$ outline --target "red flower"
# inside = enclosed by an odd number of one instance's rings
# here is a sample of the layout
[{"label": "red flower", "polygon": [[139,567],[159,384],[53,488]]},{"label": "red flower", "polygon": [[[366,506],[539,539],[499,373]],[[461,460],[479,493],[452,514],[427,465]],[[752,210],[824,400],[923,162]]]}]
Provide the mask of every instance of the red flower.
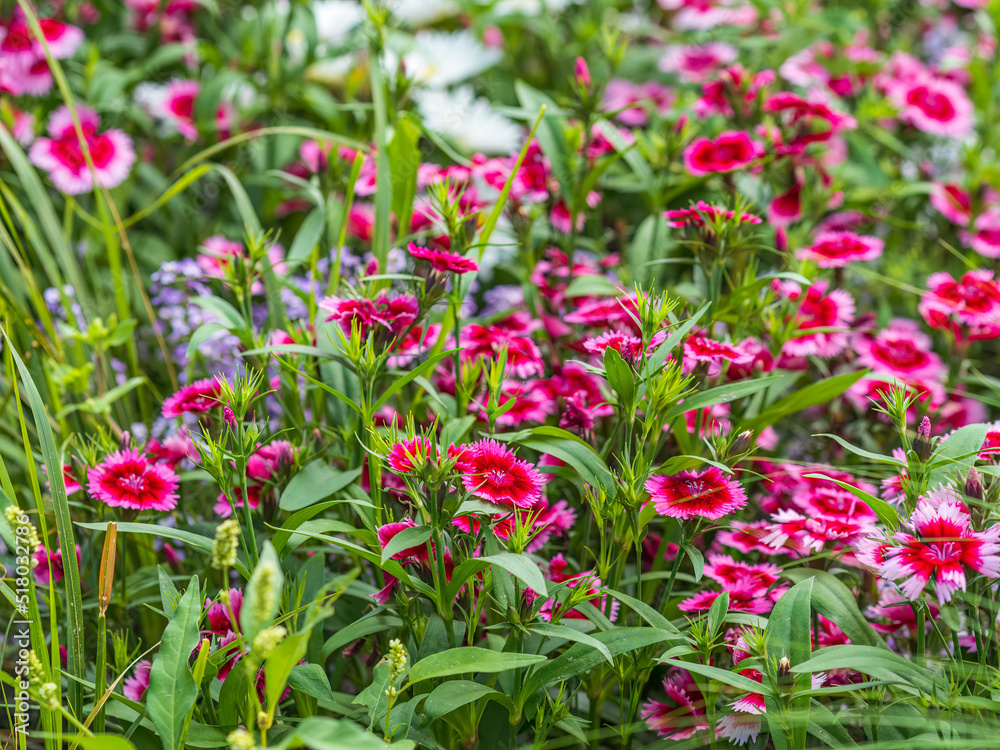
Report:
[{"label": "red flower", "polygon": [[872,260],[881,256],[884,245],[883,241],[874,237],[860,235],[847,231],[842,232],[824,232],[817,236],[812,245],[797,251],[796,257],[803,260],[814,260],[820,268],[838,268],[846,266],[851,262]]},{"label": "red flower", "polygon": [[543,482],[536,468],[527,462],[519,459],[504,445],[494,440],[484,439],[470,446],[466,471],[463,481],[466,490],[476,496],[495,504],[527,509],[532,507],[541,499]]},{"label": "red flower", "polygon": [[435,271],[443,273],[450,273],[463,274],[478,270],[478,264],[473,260],[455,253],[421,247],[412,242],[408,246],[408,252],[416,259],[428,262]]},{"label": "red flower", "polygon": [[221,393],[221,385],[215,378],[209,378],[196,381],[180,388],[177,392],[164,400],[162,407],[162,416],[168,418],[177,417],[187,413],[204,413],[220,405],[218,398]]},{"label": "red flower", "polygon": [[712,467],[701,473],[684,471],[672,476],[654,475],[647,480],[645,487],[650,494],[658,513],[675,518],[688,519],[699,517],[715,520],[744,507],[747,500],[745,492],[738,482],[728,478],[717,467]]},{"label": "red flower", "polygon": [[178,479],[172,468],[162,463],[151,464],[148,458],[135,449],[124,449],[111,454],[89,472],[88,489],[94,497],[112,507],[122,507],[137,510],[148,510],[168,511],[176,507]]},{"label": "red flower", "polygon": [[663,688],[667,697],[667,702],[651,700],[644,703],[639,714],[652,731],[656,731],[658,735],[673,740],[682,740],[690,738],[696,731],[709,728],[705,713],[704,701],[698,688],[686,670],[671,668],[663,682]]},{"label": "red flower", "polygon": [[742,131],[729,131],[723,133],[714,140],[699,138],[692,142],[684,151],[684,163],[690,173],[697,176],[737,170],[750,164],[763,156],[764,152],[762,144],[751,139],[747,133]]}]

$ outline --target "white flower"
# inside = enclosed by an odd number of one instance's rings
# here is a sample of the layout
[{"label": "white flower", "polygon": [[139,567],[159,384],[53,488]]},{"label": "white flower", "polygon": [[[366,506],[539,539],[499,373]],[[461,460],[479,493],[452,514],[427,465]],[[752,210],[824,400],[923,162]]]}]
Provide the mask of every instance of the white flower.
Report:
[{"label": "white flower", "polygon": [[443,19],[457,15],[460,9],[457,3],[452,0],[390,0],[388,5],[394,15],[406,24],[412,27],[425,26]]},{"label": "white flower", "polygon": [[471,86],[463,86],[451,92],[439,90],[424,90],[414,92],[414,98],[426,128],[450,138],[465,150],[494,154],[508,154],[520,148],[522,136],[521,128],[512,121],[495,111],[487,100],[475,97]]},{"label": "white flower", "polygon": [[494,6],[493,11],[498,16],[510,15],[537,16],[545,12],[556,14],[561,12],[571,5],[578,5],[582,0],[502,0]]},{"label": "white flower", "polygon": [[406,75],[418,84],[433,88],[441,88],[464,81],[495,65],[503,57],[500,50],[486,48],[468,29],[453,33],[434,31],[420,31],[415,35],[413,47],[402,56]]},{"label": "white flower", "polygon": [[326,85],[335,85],[343,82],[357,65],[356,54],[347,54],[336,57],[320,60],[309,66],[305,73],[305,80]]},{"label": "white flower", "polygon": [[346,41],[350,32],[365,19],[366,13],[362,4],[353,0],[314,0],[311,5],[317,29],[317,35],[320,41],[332,46],[338,46]]}]

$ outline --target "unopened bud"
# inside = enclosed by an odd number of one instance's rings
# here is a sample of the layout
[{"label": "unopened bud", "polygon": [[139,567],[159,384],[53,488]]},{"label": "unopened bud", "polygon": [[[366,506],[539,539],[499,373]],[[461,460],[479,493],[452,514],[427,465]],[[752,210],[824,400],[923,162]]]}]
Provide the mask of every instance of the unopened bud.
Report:
[{"label": "unopened bud", "polygon": [[388,656],[390,664],[390,686],[394,683],[397,678],[401,676],[406,667],[407,655],[404,647],[399,639],[393,639],[390,643],[389,654]]},{"label": "unopened bud", "polygon": [[575,63],[575,76],[577,84],[589,89],[591,82],[591,78],[588,65],[583,57],[577,57]]},{"label": "unopened bud", "polygon": [[234,411],[228,406],[225,406],[223,410],[223,417],[226,425],[232,429],[235,429],[237,426],[237,422]]},{"label": "unopened bud", "polygon": [[786,677],[791,674],[791,662],[787,656],[782,656],[778,663],[777,677]]},{"label": "unopened bud", "polygon": [[930,459],[932,452],[932,446],[930,434],[931,430],[931,423],[928,417],[925,416],[919,426],[916,437],[913,442],[912,447],[921,462],[926,462]]},{"label": "unopened bud", "polygon": [[749,452],[753,447],[753,440],[754,436],[753,432],[749,430],[745,430],[737,435],[732,444],[730,454],[736,456],[742,455]]},{"label": "unopened bud", "polygon": [[966,477],[965,486],[964,490],[966,495],[971,498],[982,501],[984,497],[984,489],[981,476],[975,467],[971,467]]},{"label": "unopened bud", "polygon": [[266,711],[260,710],[257,715],[257,725],[259,729],[266,730],[272,726],[272,718]]}]

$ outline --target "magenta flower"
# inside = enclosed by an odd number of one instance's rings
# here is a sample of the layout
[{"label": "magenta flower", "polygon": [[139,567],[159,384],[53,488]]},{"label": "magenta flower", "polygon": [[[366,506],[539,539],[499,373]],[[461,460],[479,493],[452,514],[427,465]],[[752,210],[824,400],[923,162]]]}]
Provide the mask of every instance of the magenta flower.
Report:
[{"label": "magenta flower", "polygon": [[748,133],[741,131],[728,131],[719,135],[716,139],[700,138],[696,139],[685,149],[683,154],[685,166],[691,174],[697,176],[734,171],[750,165],[764,155],[764,148],[761,143],[752,139]]},{"label": "magenta flower", "polygon": [[888,327],[876,333],[859,333],[852,338],[852,346],[858,357],[859,364],[870,368],[875,372],[893,376],[904,380],[917,379],[935,380],[941,378],[945,368],[939,356],[933,351],[930,337],[921,332],[917,322],[905,319],[893,319]]},{"label": "magenta flower", "polygon": [[[48,586],[50,582],[54,584],[58,583],[64,578],[64,571],[62,553],[61,548],[48,552],[44,545],[39,545],[32,556],[34,576],[37,584],[43,586]],[[78,565],[81,559],[81,553],[79,545],[75,546]]]},{"label": "magenta flower", "polygon": [[641,718],[646,721],[648,727],[660,736],[673,740],[682,740],[690,738],[699,730],[707,730],[709,726],[705,713],[705,704],[697,685],[686,670],[671,668],[662,683],[666,696],[666,702],[651,700],[644,703],[640,711]]},{"label": "magenta flower", "polygon": [[848,266],[851,262],[873,260],[881,256],[884,245],[883,241],[874,237],[859,235],[852,232],[824,232],[817,236],[812,245],[796,251],[796,257],[802,260],[814,260],[820,268],[838,268]]},{"label": "magenta flower", "polygon": [[163,417],[169,418],[178,417],[188,413],[197,414],[207,412],[220,405],[221,384],[214,378],[209,378],[196,381],[182,387],[176,392],[164,400],[161,411]]},{"label": "magenta flower", "polygon": [[715,520],[746,506],[747,494],[738,481],[728,478],[717,467],[711,467],[702,472],[683,471],[675,475],[654,475],[648,478],[645,487],[654,503],[657,512],[663,515],[682,519],[703,518]]},{"label": "magenta flower", "polygon": [[437,250],[419,246],[412,242],[406,247],[411,256],[419,260],[427,262],[436,271],[440,273],[454,273],[459,275],[478,270],[479,266],[474,260],[452,252]]},{"label": "magenta flower", "polygon": [[933,207],[952,223],[961,226],[966,226],[972,218],[971,200],[967,191],[955,184],[933,182],[931,186],[929,198]]},{"label": "magenta flower", "polygon": [[118,451],[109,455],[89,472],[88,489],[94,497],[112,507],[120,507],[137,510],[171,511],[177,504],[178,479],[172,468],[166,464],[149,462],[148,458],[133,448]]},{"label": "magenta flower", "polygon": [[463,480],[464,488],[475,496],[495,504],[526,509],[533,507],[542,497],[543,480],[535,467],[527,462],[517,458],[507,446],[490,439],[485,439],[469,446],[467,468]]},{"label": "magenta flower", "polygon": [[827,331],[810,333],[810,329],[848,328],[855,310],[854,300],[848,292],[839,289],[827,292],[829,282],[817,281],[808,288],[804,294],[799,293],[791,295],[790,299],[800,299],[800,304],[794,317],[797,324],[797,330],[793,338],[786,342],[782,348],[782,353],[793,357],[816,356],[826,358],[837,356],[847,347],[848,335],[846,331]]},{"label": "magenta flower", "polygon": [[889,101],[900,109],[899,116],[901,120],[928,134],[954,138],[964,138],[972,132],[974,107],[966,92],[956,82],[927,75],[911,82],[901,83],[891,86],[888,93]]},{"label": "magenta flower", "polygon": [[126,698],[135,702],[140,702],[142,701],[149,686],[152,662],[148,660],[141,660],[135,667],[133,674],[125,679],[123,683],[123,692]]},{"label": "magenta flower", "polygon": [[1000,321],[1000,283],[994,280],[994,272],[984,269],[967,271],[957,282],[949,273],[941,272],[932,274],[927,281],[928,291],[920,301],[919,311],[931,328],[950,329],[949,318],[953,317],[960,323],[974,327],[996,326]]},{"label": "magenta flower", "polygon": [[689,83],[698,83],[706,81],[719,69],[735,61],[738,51],[730,44],[723,42],[711,42],[703,45],[680,45],[668,46],[659,62],[659,68],[664,72],[676,74],[681,81]]},{"label": "magenta flower", "polygon": [[93,110],[79,105],[77,111],[84,137],[94,165],[94,176],[89,169],[68,108],[63,105],[51,115],[48,127],[50,138],[38,138],[30,148],[29,157],[33,164],[47,171],[55,186],[62,192],[73,195],[87,192],[93,189],[96,175],[96,184],[103,188],[112,188],[120,184],[128,177],[135,159],[132,141],[123,131],[114,129],[99,133],[100,116]]}]

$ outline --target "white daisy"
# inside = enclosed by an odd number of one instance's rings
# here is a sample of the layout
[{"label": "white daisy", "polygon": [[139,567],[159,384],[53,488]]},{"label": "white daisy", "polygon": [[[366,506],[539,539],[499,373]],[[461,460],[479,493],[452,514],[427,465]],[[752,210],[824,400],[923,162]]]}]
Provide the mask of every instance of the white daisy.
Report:
[{"label": "white daisy", "polygon": [[350,32],[364,20],[366,15],[363,5],[355,0],[314,0],[311,4],[315,20],[319,40],[331,46],[339,46],[346,41]]},{"label": "white daisy", "polygon": [[501,50],[486,48],[468,29],[453,33],[434,31],[418,31],[414,37],[413,46],[402,56],[407,76],[419,84],[432,88],[441,88],[465,81],[498,63],[502,56]]},{"label": "white daisy", "polygon": [[471,86],[462,86],[450,92],[441,90],[419,90],[414,93],[414,99],[427,129],[450,138],[465,150],[490,154],[508,154],[520,147],[522,138],[522,130],[517,124],[495,111],[487,100],[475,97]]}]

